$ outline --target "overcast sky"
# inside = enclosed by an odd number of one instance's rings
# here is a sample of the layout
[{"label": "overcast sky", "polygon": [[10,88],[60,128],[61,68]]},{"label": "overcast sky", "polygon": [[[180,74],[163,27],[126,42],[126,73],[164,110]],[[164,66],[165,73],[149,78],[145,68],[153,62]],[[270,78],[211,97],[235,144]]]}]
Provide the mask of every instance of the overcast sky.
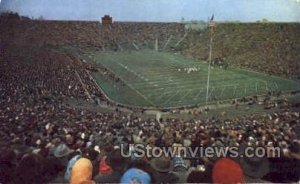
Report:
[{"label": "overcast sky", "polygon": [[176,21],[180,21],[182,17],[186,20],[206,20],[214,12],[216,21],[233,21],[237,20],[245,22],[261,20],[265,18],[271,21],[282,22],[300,22],[300,0],[4,0],[0,1],[0,11],[5,11],[9,10],[31,17],[37,17],[42,16],[46,19],[65,20],[97,20],[105,14],[111,15],[115,21],[157,21],[161,22]]}]

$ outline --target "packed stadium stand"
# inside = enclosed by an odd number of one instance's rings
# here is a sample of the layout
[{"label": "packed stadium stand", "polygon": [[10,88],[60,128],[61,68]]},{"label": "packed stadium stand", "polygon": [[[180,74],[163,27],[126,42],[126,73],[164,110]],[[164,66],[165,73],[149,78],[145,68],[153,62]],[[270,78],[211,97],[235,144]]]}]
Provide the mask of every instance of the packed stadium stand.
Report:
[{"label": "packed stadium stand", "polygon": [[[113,51],[148,48],[153,49],[157,38],[159,50],[177,52],[200,59],[207,60],[208,31],[187,31],[181,23],[114,23],[110,26],[103,27],[99,22],[38,21],[16,18],[10,19],[1,17],[0,22],[0,47],[1,51],[0,64],[0,183],[91,183],[95,182],[108,183],[128,182],[129,177],[138,173],[140,182],[164,183],[253,182],[299,182],[300,160],[300,114],[299,107],[286,101],[277,105],[277,112],[267,111],[262,114],[250,114],[228,118],[183,118],[175,117],[156,119],[126,113],[107,100],[87,71],[93,70],[93,66],[75,57],[56,48],[60,46],[82,46],[104,51],[109,50]],[[249,68],[255,70],[291,78],[299,77],[300,24],[227,24],[219,24],[215,34],[214,57],[221,58],[230,65]],[[130,144],[148,145],[161,148],[170,147],[175,150],[181,146],[189,147],[193,150],[199,147],[238,147],[240,151],[246,146],[269,148],[279,147],[281,156],[274,158],[255,158],[248,160],[241,158],[231,158],[227,155],[221,158],[213,157],[192,156],[182,157],[178,154],[172,157],[161,158],[135,157],[126,158],[121,156],[120,149],[131,151]],[[115,111],[99,112],[90,108],[82,108],[71,103],[73,99],[85,102],[97,98]],[[224,174],[224,169],[231,171],[229,175]],[[269,157],[274,152],[267,152]],[[184,37],[182,43],[176,44]]]}]

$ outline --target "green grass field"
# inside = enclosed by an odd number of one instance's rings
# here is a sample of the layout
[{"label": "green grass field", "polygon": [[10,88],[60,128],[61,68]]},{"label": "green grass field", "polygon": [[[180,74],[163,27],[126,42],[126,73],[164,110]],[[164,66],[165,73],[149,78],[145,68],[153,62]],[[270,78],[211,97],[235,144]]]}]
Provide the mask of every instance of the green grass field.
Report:
[{"label": "green grass field", "polygon": [[[94,63],[100,67],[104,67],[111,72],[119,76],[124,83],[115,81],[107,75],[100,72],[92,72],[93,76],[104,91],[112,100],[123,104],[152,107],[172,107],[186,105],[205,104],[208,66],[206,63],[194,60],[181,55],[177,55],[172,53],[156,52],[149,50],[141,51],[107,52],[84,51],[80,56]],[[300,84],[297,82],[273,76],[241,69],[223,69],[215,65],[211,70],[209,97],[209,104],[219,100],[225,100],[254,95],[260,95],[265,94],[269,91],[275,91],[279,90],[283,91],[300,89]],[[196,71],[188,73],[187,68],[196,68]]]}]

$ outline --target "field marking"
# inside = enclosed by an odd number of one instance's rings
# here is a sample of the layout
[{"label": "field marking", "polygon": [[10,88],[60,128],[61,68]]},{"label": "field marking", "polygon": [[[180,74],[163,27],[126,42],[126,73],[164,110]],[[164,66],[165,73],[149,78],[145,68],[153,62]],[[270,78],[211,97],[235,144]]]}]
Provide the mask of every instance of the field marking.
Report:
[{"label": "field marking", "polygon": [[269,91],[268,84],[269,83],[265,82],[266,87],[266,91]]},{"label": "field marking", "polygon": [[[190,87],[192,86],[182,85],[178,85],[181,83],[177,83],[177,85],[172,87],[173,86],[168,87],[168,85],[160,85],[160,88],[153,89],[151,89],[151,91],[155,90],[155,91],[159,92],[163,89],[160,89],[163,88],[165,90],[179,90],[184,88],[188,88],[192,90],[206,89],[205,85],[200,85],[205,87],[202,87],[196,86],[193,88]],[[232,87],[232,88],[236,86],[238,86],[240,85],[220,85],[222,86],[218,85],[221,87]],[[244,86],[240,86],[241,87],[235,87],[238,89],[244,89]],[[215,86],[215,85],[211,87],[217,88],[219,88]],[[147,91],[149,90],[144,90]]]},{"label": "field marking", "polygon": [[257,78],[256,80],[260,81],[260,82],[264,83],[265,87],[265,92],[268,92],[269,90],[267,85],[268,81],[261,79]]},{"label": "field marking", "polygon": [[234,85],[233,95],[233,99],[235,97],[236,89],[239,84],[238,85]]},{"label": "field marking", "polygon": [[[168,86],[172,87],[171,85],[173,85],[173,87],[177,86],[179,84],[181,84],[180,87],[185,87],[190,88],[196,86],[194,85],[199,86],[199,85],[202,86],[207,85],[204,82],[204,80],[200,82],[199,81],[195,81],[196,79],[195,77],[195,79],[191,81],[189,78],[189,81],[180,81],[171,83],[166,81],[167,80],[156,82],[151,81],[150,83],[153,84],[158,84],[160,86]],[[142,87],[147,87],[147,84],[143,82],[137,82],[136,81],[135,86]],[[235,85],[227,84],[225,84],[223,85],[221,86],[233,86]]]},{"label": "field marking", "polygon": [[133,90],[137,93],[145,100],[153,106],[155,106],[155,104],[147,98],[140,92],[134,88],[131,84],[129,84],[123,80],[123,82],[127,85]]},{"label": "field marking", "polygon": [[221,100],[224,90],[225,92],[226,87],[227,86],[223,86],[222,89],[221,93],[219,97]]},{"label": "field marking", "polygon": [[178,90],[166,100],[161,104],[166,104],[168,102],[173,98],[180,92],[178,91],[182,92],[179,90]]},{"label": "field marking", "polygon": [[[132,85],[127,82],[122,78],[121,78],[119,74],[119,79],[120,77],[127,86],[128,86],[137,93],[145,100],[153,106],[155,106],[155,104],[151,101],[139,91],[132,86]],[[113,60],[115,62],[119,64],[118,62]],[[126,67],[125,69],[127,69]]]},{"label": "field marking", "polygon": [[[145,93],[158,94],[162,94],[163,95],[165,94],[169,94],[173,92],[162,93],[161,89],[155,89],[155,92],[154,89],[148,89],[143,91]],[[200,95],[203,91],[204,90],[206,90],[206,87],[201,88],[197,87],[193,88],[191,88],[188,90],[197,91],[200,89],[200,90],[197,96],[196,97]],[[173,91],[178,91],[179,89],[179,91],[183,88],[185,87],[179,86],[181,87],[171,88],[164,88],[164,91],[168,91],[172,90]],[[238,89],[237,86],[238,85],[221,85],[224,87],[236,87],[236,89]],[[214,88],[218,88],[214,86],[210,89]],[[233,88],[231,90],[233,93]],[[211,90],[210,93],[213,93]],[[215,89],[212,90],[215,91]]]},{"label": "field marking", "polygon": [[211,89],[208,96],[208,99],[211,99],[212,93],[215,89],[215,87],[211,87]]},{"label": "field marking", "polygon": [[[146,97],[139,91],[136,89],[130,84],[119,75],[117,76],[130,88],[138,94],[146,101],[153,106],[155,106],[155,104]],[[114,73],[116,72],[113,72],[110,68],[106,66],[107,70],[109,68],[110,71]],[[119,63],[115,61],[116,60],[110,60],[116,63]]]},{"label": "field marking", "polygon": [[[162,83],[175,84],[184,80],[189,84],[194,84],[195,82],[199,83],[199,81],[204,83],[206,81],[206,77],[199,77],[198,75],[194,76],[184,76],[172,77],[172,75],[155,75],[155,76],[151,78],[152,82],[157,84]],[[233,80],[237,81],[238,80],[234,78],[226,78],[227,81]],[[165,78],[171,78],[172,82],[167,81]],[[211,80],[214,81],[222,81],[225,79],[219,80]],[[244,79],[237,79],[239,80],[245,80],[246,78]],[[143,84],[144,83],[138,82],[139,84]]]},{"label": "field marking", "polygon": [[203,91],[204,90],[200,88],[200,90],[198,89],[199,90],[198,94],[194,97],[194,99],[198,99],[200,95]]},{"label": "field marking", "polygon": [[[185,97],[181,97],[180,100],[184,100],[187,95],[197,97],[197,102],[191,102],[188,97],[186,101],[190,103],[202,103],[203,99],[198,97],[204,96],[202,89],[199,90],[199,86],[205,88],[205,85],[199,84],[199,79],[203,81],[206,80],[206,75],[201,75],[202,72],[208,72],[203,70],[203,64],[198,62],[194,62],[191,60],[184,60],[184,58],[166,54],[162,55],[144,52],[136,52],[140,55],[135,59],[127,54],[129,58],[124,60],[123,63],[122,56],[116,54],[111,57],[105,56],[106,60],[110,58],[114,59],[118,65],[123,64],[125,65],[121,67],[113,67],[113,64],[109,64],[108,62],[104,62],[107,66],[121,72],[119,76],[127,77],[127,81],[135,89],[144,94],[146,98],[152,100],[156,105],[157,103],[152,98],[156,98],[155,100],[167,99],[169,104],[177,99],[171,96],[175,91],[178,95],[179,92],[185,92],[178,89],[191,87]],[[258,93],[263,94],[267,90],[279,88],[277,84],[274,80],[278,78],[270,78],[267,76],[259,75],[246,69],[247,73],[236,70],[223,71],[223,70],[216,68],[213,73],[216,80],[215,80],[212,90],[209,95],[225,99],[229,98],[230,94],[238,97],[246,95],[244,94],[254,95]],[[177,72],[177,68],[181,68],[184,66],[200,66],[202,71],[189,74],[181,72]],[[148,63],[154,65],[152,70],[147,71],[143,65],[138,63],[138,59],[143,57],[153,58],[153,62]],[[136,71],[132,77],[133,71],[128,73],[122,69],[126,64]],[[137,76],[140,80],[134,82],[134,76]],[[162,64],[155,65],[155,61],[161,61]],[[145,78],[142,76],[147,76],[150,80],[146,82]],[[228,84],[236,83],[238,85],[225,85]],[[157,84],[159,89],[152,86]],[[283,86],[282,88],[291,88]],[[241,81],[240,77],[244,77]],[[279,83],[280,89],[282,85]],[[229,88],[226,86],[234,86]],[[132,60],[136,62],[129,62]],[[136,73],[138,73],[144,74],[142,75]],[[222,82],[219,78],[222,78]],[[273,81],[274,87],[272,84]]]},{"label": "field marking", "polygon": [[[154,101],[158,101],[160,99],[164,96],[168,94],[172,94],[172,92],[164,92],[162,93],[155,98]],[[150,97],[156,96],[156,95],[152,93]],[[149,92],[148,91],[148,93],[149,93]],[[148,98],[149,98],[149,97],[148,96]]]},{"label": "field marking", "polygon": [[256,94],[258,93],[258,82],[256,80],[255,84]]},{"label": "field marking", "polygon": [[123,65],[123,64],[116,61],[113,61],[122,67],[129,72],[132,73],[139,78],[144,81],[146,81],[144,76],[140,74],[139,74],[136,72],[130,69],[127,65]]},{"label": "field marking", "polygon": [[192,91],[194,91],[190,89],[188,90],[187,91],[178,101],[178,102],[182,102],[182,98],[183,99]]}]

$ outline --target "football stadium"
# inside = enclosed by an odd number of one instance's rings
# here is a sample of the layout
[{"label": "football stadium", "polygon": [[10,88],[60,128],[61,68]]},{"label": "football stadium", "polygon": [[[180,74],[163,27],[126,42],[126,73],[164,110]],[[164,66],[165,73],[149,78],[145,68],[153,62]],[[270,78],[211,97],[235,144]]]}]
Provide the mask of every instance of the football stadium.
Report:
[{"label": "football stadium", "polygon": [[[108,97],[119,103],[144,107],[159,107],[164,108],[206,104],[206,100],[208,64],[204,61],[200,61],[173,53],[156,52],[151,50],[144,50],[142,51],[132,51],[115,53],[111,52],[92,52],[86,51],[80,56],[86,60],[94,64],[101,70],[101,68],[116,75],[120,80],[117,82],[111,79],[100,72],[92,72],[93,77]],[[225,69],[218,65],[211,67],[209,96],[207,101],[212,104],[220,101],[253,96],[264,95],[269,92],[290,91],[295,91],[300,89],[299,82],[266,74],[260,73],[245,69],[229,68]]]},{"label": "football stadium", "polygon": [[283,183],[300,183],[300,21],[299,17],[300,5],[297,0],[255,0],[251,1],[237,0],[228,1],[208,0],[157,1],[105,0],[41,0],[0,0],[0,179],[0,183],[18,184],[63,183],[79,184],[88,183]]}]

